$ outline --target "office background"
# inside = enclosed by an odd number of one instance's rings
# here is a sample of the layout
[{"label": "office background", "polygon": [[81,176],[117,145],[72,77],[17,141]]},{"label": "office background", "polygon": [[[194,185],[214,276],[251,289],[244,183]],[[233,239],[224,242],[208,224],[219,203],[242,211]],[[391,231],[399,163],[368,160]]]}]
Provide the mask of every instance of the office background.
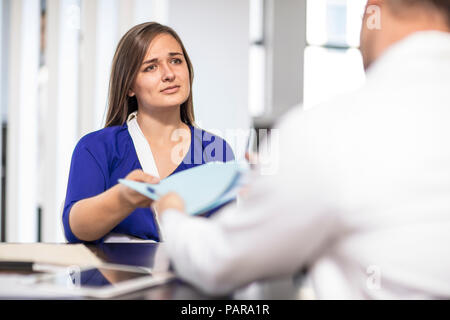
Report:
[{"label": "office background", "polygon": [[171,26],[181,37],[194,65],[194,105],[197,125],[229,139],[238,157],[243,157],[235,133],[253,126],[257,128],[270,128],[277,119],[294,106],[309,108],[332,97],[358,88],[364,81],[362,61],[359,51],[359,33],[365,0],[6,0],[0,0],[0,58],[1,152],[2,166],[0,240],[11,242],[64,242],[60,214],[65,194],[71,155],[76,142],[85,134],[103,127],[112,57],[119,39],[132,26],[145,21],[156,21]]}]

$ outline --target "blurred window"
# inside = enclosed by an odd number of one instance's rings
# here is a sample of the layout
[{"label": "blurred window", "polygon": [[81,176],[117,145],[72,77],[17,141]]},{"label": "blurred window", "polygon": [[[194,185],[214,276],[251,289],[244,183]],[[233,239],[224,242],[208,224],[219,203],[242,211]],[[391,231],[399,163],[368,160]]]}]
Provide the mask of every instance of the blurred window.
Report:
[{"label": "blurred window", "polygon": [[345,93],[359,88],[364,82],[365,78],[362,59],[359,49],[359,36],[366,0],[307,0],[307,46],[305,50],[304,97],[304,105],[306,109],[332,98],[339,94]]}]

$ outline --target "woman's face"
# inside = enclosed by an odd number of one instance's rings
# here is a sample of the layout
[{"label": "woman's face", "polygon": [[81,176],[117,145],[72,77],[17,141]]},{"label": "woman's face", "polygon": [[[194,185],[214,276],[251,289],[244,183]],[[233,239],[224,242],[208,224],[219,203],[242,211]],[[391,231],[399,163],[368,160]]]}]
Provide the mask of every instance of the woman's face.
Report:
[{"label": "woman's face", "polygon": [[170,34],[160,34],[154,38],[150,44],[145,58],[138,73],[135,83],[129,93],[129,96],[136,96],[138,102],[139,108],[151,109],[173,107],[178,107],[188,99],[190,92],[190,80],[188,67],[180,44]]}]

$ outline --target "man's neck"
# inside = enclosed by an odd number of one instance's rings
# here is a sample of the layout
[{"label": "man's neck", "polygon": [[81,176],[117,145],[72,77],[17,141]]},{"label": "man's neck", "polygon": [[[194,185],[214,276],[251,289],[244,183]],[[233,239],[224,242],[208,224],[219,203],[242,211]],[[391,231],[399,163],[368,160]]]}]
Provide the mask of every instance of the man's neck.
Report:
[{"label": "man's neck", "polygon": [[399,19],[388,19],[383,23],[382,28],[383,35],[380,38],[376,50],[376,56],[379,57],[390,47],[394,44],[417,32],[428,31],[435,31],[450,32],[450,29],[444,16],[439,13],[434,14],[430,13],[418,13],[411,17],[406,17]]}]

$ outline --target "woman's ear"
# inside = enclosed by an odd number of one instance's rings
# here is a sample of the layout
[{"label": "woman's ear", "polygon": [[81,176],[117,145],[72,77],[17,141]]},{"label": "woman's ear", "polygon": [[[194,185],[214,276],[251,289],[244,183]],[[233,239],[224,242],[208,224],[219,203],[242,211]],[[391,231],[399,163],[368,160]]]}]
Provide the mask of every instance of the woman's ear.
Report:
[{"label": "woman's ear", "polygon": [[134,97],[135,95],[135,93],[131,90],[129,90],[128,95],[130,97]]}]

